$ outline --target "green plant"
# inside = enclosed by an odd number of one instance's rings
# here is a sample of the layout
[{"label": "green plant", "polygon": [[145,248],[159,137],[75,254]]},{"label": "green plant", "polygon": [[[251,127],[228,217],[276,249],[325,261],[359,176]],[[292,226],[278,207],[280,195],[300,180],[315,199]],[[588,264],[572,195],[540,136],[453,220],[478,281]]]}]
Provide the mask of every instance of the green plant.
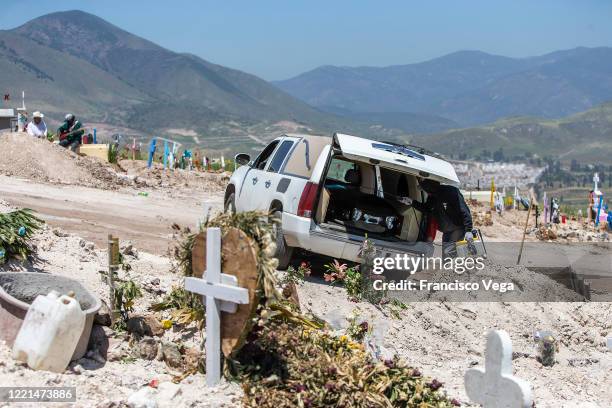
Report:
[{"label": "green plant", "polygon": [[136,357],[128,355],[121,358],[119,362],[122,364],[129,364],[133,363],[138,360],[137,359]]},{"label": "green plant", "polygon": [[355,314],[350,318],[348,319],[349,325],[346,330],[346,334],[354,341],[361,343],[370,330],[370,327],[367,321],[363,320],[362,322],[358,320],[359,314]]},{"label": "green plant", "polygon": [[348,296],[352,298],[361,299],[363,288],[362,275],[359,269],[359,264],[348,268],[347,264],[341,264],[338,260],[334,260],[334,262],[325,265],[327,272],[323,274],[325,281],[334,284],[337,282],[342,282],[346,288]]},{"label": "green plant", "polygon": [[109,145],[108,154],[107,158],[109,163],[117,164],[118,154],[118,147],[116,144],[112,143],[110,144]]},{"label": "green plant", "polygon": [[344,281],[344,285],[348,295],[350,297],[361,299],[362,295],[363,287],[362,276],[359,270],[359,266],[357,266],[346,269],[346,275]]},{"label": "green plant", "polygon": [[388,304],[387,305],[390,312],[393,318],[398,319],[402,318],[401,317],[400,312],[402,310],[406,310],[408,307],[402,302],[395,298],[392,298]]},{"label": "green plant", "polygon": [[325,267],[327,271],[324,275],[324,281],[333,283],[338,281],[342,282],[346,276],[346,271],[348,267],[346,264],[341,264],[338,260],[334,260],[334,263],[326,264]]},{"label": "green plant", "polygon": [[33,214],[32,210],[28,209],[22,209],[6,213],[0,213],[0,250],[4,252],[0,257],[0,264],[11,257],[17,257],[23,260],[30,256],[33,250],[30,240],[33,234],[41,228],[44,222]]},{"label": "green plant", "polygon": [[168,293],[161,302],[151,305],[150,309],[155,311],[172,310],[171,315],[173,322],[180,324],[188,324],[193,321],[202,322],[204,321],[205,314],[204,307],[202,303],[201,296],[192,292],[187,291],[181,287],[174,287],[169,294]]},{"label": "green plant", "polygon": [[298,284],[304,281],[305,277],[311,276],[311,267],[309,263],[303,260],[296,270],[293,266],[289,266],[281,282],[283,284],[287,284],[291,283]]},{"label": "green plant", "polygon": [[138,285],[130,279],[120,281],[114,290],[114,305],[113,310],[119,311],[122,319],[115,322],[115,327],[119,329],[125,328],[130,313],[132,312],[135,299],[141,297],[142,293]]}]

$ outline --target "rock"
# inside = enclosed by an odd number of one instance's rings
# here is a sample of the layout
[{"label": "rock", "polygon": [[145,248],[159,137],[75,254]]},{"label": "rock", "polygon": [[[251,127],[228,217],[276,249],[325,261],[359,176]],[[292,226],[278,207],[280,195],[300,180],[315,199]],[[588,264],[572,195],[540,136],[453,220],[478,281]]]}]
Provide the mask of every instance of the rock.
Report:
[{"label": "rock", "polygon": [[65,232],[58,228],[54,228],[52,231],[54,235],[55,235],[58,237],[68,237],[69,235],[69,234]]},{"label": "rock", "polygon": [[110,400],[104,400],[96,405],[96,408],[117,408],[121,406],[121,404],[117,402]]},{"label": "rock", "polygon": [[129,333],[139,336],[143,336],[146,334],[147,330],[143,316],[134,316],[129,318],[127,322],[127,329]]},{"label": "rock", "polygon": [[131,408],[157,408],[158,405],[155,399],[155,395],[154,390],[149,387],[144,387],[130,396],[127,401],[127,405]]},{"label": "rock", "polygon": [[141,358],[148,360],[152,360],[156,357],[158,350],[158,343],[153,337],[147,336],[139,341],[138,346],[138,351]]},{"label": "rock", "polygon": [[81,247],[85,247],[86,243],[84,239],[81,238],[79,241],[80,248]]},{"label": "rock", "polygon": [[146,316],[134,316],[129,319],[127,323],[127,328],[129,332],[139,337],[146,336],[159,336],[157,337],[163,336],[164,330],[161,324],[154,315],[148,315]]},{"label": "rock", "polygon": [[203,358],[203,353],[196,347],[189,347],[184,350],[183,356],[185,369],[187,371],[195,369],[197,370],[199,365]]},{"label": "rock", "polygon": [[106,358],[107,358],[107,361],[118,361],[124,358],[128,355],[127,343],[120,339],[116,339],[112,338],[109,341],[109,347]]},{"label": "rock", "polygon": [[107,304],[104,300],[101,300],[101,306],[100,308],[94,317],[94,323],[98,325],[107,326],[111,326],[112,323],[111,318],[111,313],[109,308]]},{"label": "rock", "polygon": [[134,248],[132,243],[131,242],[127,242],[123,248],[121,249],[121,253],[124,255],[131,256],[137,259],[138,259],[138,251]]},{"label": "rock", "polygon": [[168,342],[164,342],[162,345],[163,358],[167,365],[172,368],[181,368],[183,364],[181,354],[178,346],[174,343]]},{"label": "rock", "polygon": [[164,329],[160,321],[153,315],[148,315],[144,317],[146,328],[147,326],[147,334],[159,337],[163,336],[165,330]]}]

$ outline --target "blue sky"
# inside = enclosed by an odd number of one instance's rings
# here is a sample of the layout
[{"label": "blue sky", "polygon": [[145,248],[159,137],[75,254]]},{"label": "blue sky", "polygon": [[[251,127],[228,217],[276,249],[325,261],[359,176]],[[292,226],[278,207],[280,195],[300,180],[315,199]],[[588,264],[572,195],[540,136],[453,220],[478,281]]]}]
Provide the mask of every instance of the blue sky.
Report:
[{"label": "blue sky", "polygon": [[74,0],[1,0],[0,5],[0,29],[13,28],[37,16],[60,10],[80,9],[97,15],[120,27],[175,51],[189,52],[213,62],[249,72],[268,80],[285,79],[321,65],[380,66],[419,62],[456,51],[468,49],[515,57],[531,56],[578,46],[612,46],[612,2],[604,0],[567,0],[495,1],[474,0],[422,1],[301,0],[219,1],[191,0],[158,1]]}]

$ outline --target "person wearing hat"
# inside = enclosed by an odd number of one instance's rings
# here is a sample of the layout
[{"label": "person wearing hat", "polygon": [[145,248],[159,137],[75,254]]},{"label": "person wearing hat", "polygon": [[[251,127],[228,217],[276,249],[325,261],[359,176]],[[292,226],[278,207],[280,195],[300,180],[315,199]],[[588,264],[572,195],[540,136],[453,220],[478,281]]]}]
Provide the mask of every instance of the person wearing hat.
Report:
[{"label": "person wearing hat", "polygon": [[39,138],[47,138],[47,127],[43,119],[45,115],[38,111],[33,113],[33,118],[27,127],[27,133],[31,136]]}]

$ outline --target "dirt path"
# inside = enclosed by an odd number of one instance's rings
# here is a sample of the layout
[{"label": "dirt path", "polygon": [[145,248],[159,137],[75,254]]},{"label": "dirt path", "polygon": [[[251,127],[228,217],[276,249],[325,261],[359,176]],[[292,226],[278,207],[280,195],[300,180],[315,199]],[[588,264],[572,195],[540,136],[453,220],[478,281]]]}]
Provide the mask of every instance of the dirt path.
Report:
[{"label": "dirt path", "polygon": [[149,191],[147,196],[139,196],[137,191],[130,190],[112,191],[69,185],[44,184],[11,177],[0,176],[0,197],[14,206],[32,208],[52,226],[61,228],[95,243],[100,247],[104,247],[107,235],[111,233],[133,241],[138,248],[152,253],[163,254],[166,250],[170,241],[171,225],[176,223],[182,226],[195,227],[209,209],[222,209],[222,192],[216,193],[191,192],[185,191],[170,197],[164,192],[157,190]]}]

